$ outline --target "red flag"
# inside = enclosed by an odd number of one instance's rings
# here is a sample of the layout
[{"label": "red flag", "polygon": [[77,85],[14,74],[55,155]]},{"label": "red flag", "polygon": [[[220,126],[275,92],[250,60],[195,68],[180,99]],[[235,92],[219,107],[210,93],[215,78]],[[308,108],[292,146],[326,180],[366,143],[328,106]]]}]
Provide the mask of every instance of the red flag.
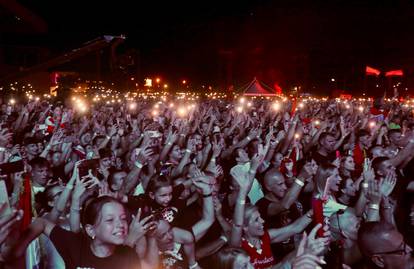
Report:
[{"label": "red flag", "polygon": [[367,66],[366,67],[366,75],[372,75],[379,76],[381,72],[378,70],[374,68]]},{"label": "red flag", "polygon": [[26,229],[30,224],[32,220],[32,197],[31,188],[30,175],[28,172],[24,177],[23,185],[23,189],[21,192],[18,205],[19,209],[23,210],[23,216],[21,224],[21,229],[22,231]]},{"label": "red flag", "polygon": [[403,71],[401,70],[394,70],[386,72],[385,76],[387,77],[390,76],[403,76]]}]

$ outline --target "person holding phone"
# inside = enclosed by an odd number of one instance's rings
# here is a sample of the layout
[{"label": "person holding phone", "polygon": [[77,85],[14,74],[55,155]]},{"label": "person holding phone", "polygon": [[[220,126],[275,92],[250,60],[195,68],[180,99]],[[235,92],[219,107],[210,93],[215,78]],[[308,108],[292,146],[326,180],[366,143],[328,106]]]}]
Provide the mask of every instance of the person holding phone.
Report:
[{"label": "person holding phone", "polygon": [[316,184],[314,194],[314,199],[318,199],[322,200],[323,204],[323,217],[329,218],[333,214],[340,210],[346,210],[347,206],[337,202],[335,195],[340,189],[340,185],[342,178],[340,177],[338,168],[335,165],[326,164],[318,167],[315,177]]},{"label": "person holding phone", "polygon": [[136,244],[150,229],[153,225],[149,218],[145,218],[141,219],[140,212],[130,224],[128,220],[128,215],[122,203],[111,197],[103,196],[98,198],[94,198],[85,208],[82,215],[82,221],[83,233],[77,233],[64,230],[57,225],[45,218],[37,218],[21,236],[8,254],[7,259],[11,260],[22,256],[27,246],[31,241],[42,233],[49,237],[62,257],[64,261],[66,268],[92,268],[109,269],[118,268],[123,269],[140,268],[144,265],[150,268],[157,268],[158,260],[157,249],[150,246],[156,246],[149,242],[155,240],[152,236],[148,237],[148,246],[146,254],[140,257],[135,249]]}]

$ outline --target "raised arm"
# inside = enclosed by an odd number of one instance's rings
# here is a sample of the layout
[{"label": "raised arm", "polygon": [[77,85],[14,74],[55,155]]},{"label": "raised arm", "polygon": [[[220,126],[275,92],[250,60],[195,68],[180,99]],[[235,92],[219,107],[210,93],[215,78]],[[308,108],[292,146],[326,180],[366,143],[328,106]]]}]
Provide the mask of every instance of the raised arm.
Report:
[{"label": "raised arm", "polygon": [[282,242],[286,240],[295,234],[302,232],[312,221],[312,214],[313,214],[312,210],[310,211],[309,211],[304,215],[296,220],[292,223],[291,224],[281,228],[273,229],[269,229],[269,233],[270,237],[272,243]]},{"label": "raised arm", "polygon": [[231,231],[230,246],[237,247],[241,247],[241,242],[244,223],[245,211],[246,197],[252,185],[253,181],[249,175],[240,170],[236,170],[233,175],[233,179],[239,186],[239,190],[235,206],[233,218],[233,228]]},{"label": "raised arm", "polygon": [[212,189],[210,183],[212,179],[208,177],[203,174],[199,173],[193,180],[193,184],[201,191],[203,201],[202,202],[203,206],[202,213],[202,218],[196,223],[192,226],[192,230],[195,238],[195,243],[199,240],[206,234],[208,230],[214,222],[214,208],[212,194]]}]

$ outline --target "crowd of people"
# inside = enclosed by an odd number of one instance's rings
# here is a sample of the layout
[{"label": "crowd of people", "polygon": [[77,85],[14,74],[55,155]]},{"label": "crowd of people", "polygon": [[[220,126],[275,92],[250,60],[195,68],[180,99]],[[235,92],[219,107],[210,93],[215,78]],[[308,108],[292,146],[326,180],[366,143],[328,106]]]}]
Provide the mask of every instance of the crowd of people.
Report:
[{"label": "crowd of people", "polygon": [[414,242],[414,114],[412,108],[396,99],[386,102],[383,97],[371,101],[323,99],[281,100],[256,99],[243,102],[224,100],[203,100],[187,109],[185,114],[178,112],[177,106],[138,99],[133,107],[126,103],[96,104],[80,111],[73,104],[54,101],[1,102],[0,168],[2,188],[0,210],[0,264],[5,268],[139,268],[188,269],[209,268],[223,269],[274,268],[382,268],[405,269],[414,268],[411,246]]}]

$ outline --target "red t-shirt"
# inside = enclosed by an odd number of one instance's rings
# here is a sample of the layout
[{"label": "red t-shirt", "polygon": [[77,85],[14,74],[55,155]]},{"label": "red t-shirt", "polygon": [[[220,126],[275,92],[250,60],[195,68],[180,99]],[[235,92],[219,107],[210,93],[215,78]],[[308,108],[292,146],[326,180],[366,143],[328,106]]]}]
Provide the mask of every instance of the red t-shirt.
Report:
[{"label": "red t-shirt", "polygon": [[269,234],[267,230],[265,230],[264,234],[261,239],[262,243],[261,250],[257,249],[246,240],[242,237],[242,244],[241,242],[242,249],[244,249],[248,254],[250,258],[250,262],[251,262],[255,269],[263,269],[268,268],[272,266],[276,263],[271,250],[271,243]]}]

